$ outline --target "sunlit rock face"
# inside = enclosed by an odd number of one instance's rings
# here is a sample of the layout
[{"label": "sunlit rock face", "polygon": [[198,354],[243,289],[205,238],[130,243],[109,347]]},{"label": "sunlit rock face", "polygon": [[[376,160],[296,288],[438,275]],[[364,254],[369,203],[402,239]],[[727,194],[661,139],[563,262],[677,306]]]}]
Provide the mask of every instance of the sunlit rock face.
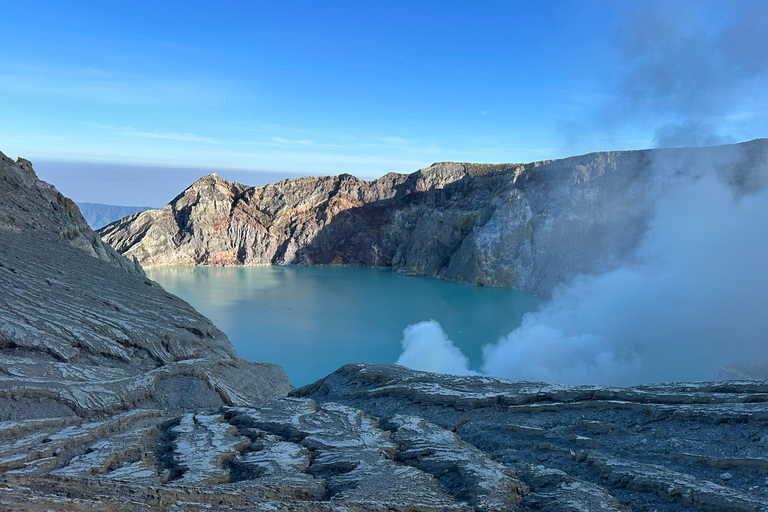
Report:
[{"label": "sunlit rock face", "polygon": [[566,159],[528,164],[504,164],[496,165],[440,163],[409,175],[388,174],[370,183],[348,175],[291,179],[260,187],[251,187],[223,180],[215,174],[200,179],[161,210],[150,210],[122,219],[99,230],[100,236],[120,253],[137,258],[142,265],[185,264],[209,265],[338,264],[390,267],[399,273],[437,277],[472,284],[514,287],[548,297],[554,287],[577,274],[602,272],[630,259],[645,232],[660,188],[657,182],[659,161],[682,162],[690,169],[734,152],[741,153],[728,178],[737,186],[749,187],[753,168],[765,159],[767,141],[758,140],[738,145],[709,148],[595,153]]}]

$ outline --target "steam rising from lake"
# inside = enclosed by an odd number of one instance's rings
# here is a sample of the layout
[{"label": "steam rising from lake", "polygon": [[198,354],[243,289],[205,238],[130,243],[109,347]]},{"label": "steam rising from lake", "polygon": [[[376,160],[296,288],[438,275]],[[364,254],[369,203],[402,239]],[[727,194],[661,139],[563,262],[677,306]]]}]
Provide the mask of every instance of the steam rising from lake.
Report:
[{"label": "steam rising from lake", "polygon": [[[730,363],[768,359],[768,235],[768,168],[764,154],[755,174],[741,175],[741,160],[746,157],[736,145],[702,153],[658,151],[651,154],[652,191],[651,220],[636,256],[608,273],[579,276],[555,289],[551,301],[524,317],[522,325],[497,342],[483,347],[483,372],[494,376],[551,382],[626,385],[656,381],[712,379],[719,367]],[[697,24],[696,3],[640,4],[618,35],[617,48],[623,65],[614,101],[606,103],[606,127],[617,126],[624,117],[646,118],[659,124],[654,140],[659,147],[708,145],[734,139],[722,130],[735,128],[736,119],[748,123],[750,109],[763,108],[768,71],[768,36],[760,22],[768,11],[765,2],[734,3],[735,15],[728,25],[715,33]],[[425,369],[422,344],[409,326],[405,351],[399,360]],[[430,345],[432,354],[441,347],[454,354],[450,341]]]},{"label": "steam rising from lake", "polygon": [[476,375],[476,372],[469,370],[469,360],[450,340],[439,324],[435,319],[408,326],[404,331],[402,344],[404,351],[398,360],[397,364],[410,367],[417,367],[421,370],[459,375]]},{"label": "steam rising from lake", "polygon": [[[497,342],[483,348],[483,373],[506,378],[554,382],[620,385],[676,380],[713,379],[719,366],[734,362],[768,359],[766,336],[768,329],[768,235],[768,191],[764,186],[768,173],[765,163],[756,175],[738,176],[740,154],[732,147],[720,149],[722,159],[671,159],[666,151],[656,154],[652,164],[657,200],[652,220],[634,261],[601,275],[581,275],[555,290],[551,301],[524,317],[521,326]],[[417,352],[425,353],[413,327],[406,329],[408,343],[400,361],[420,370],[427,367],[415,363]],[[432,361],[448,357],[435,354],[442,347],[451,353],[455,364],[455,347],[429,342]],[[465,373],[447,368],[442,371],[449,373]]]}]

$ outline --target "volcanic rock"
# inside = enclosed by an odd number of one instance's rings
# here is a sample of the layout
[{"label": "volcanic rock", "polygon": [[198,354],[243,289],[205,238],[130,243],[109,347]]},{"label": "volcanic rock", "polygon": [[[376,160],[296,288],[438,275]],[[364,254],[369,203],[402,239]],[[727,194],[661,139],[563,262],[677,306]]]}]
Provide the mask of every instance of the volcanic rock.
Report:
[{"label": "volcanic rock", "polygon": [[737,145],[718,147],[594,153],[565,159],[527,164],[496,164],[438,163],[409,175],[391,173],[369,183],[349,175],[289,179],[256,188],[227,181],[215,174],[200,179],[162,209],[145,211],[122,219],[99,230],[100,236],[120,253],[135,258],[144,266],[175,264],[200,265],[355,265],[389,267],[400,273],[436,277],[470,284],[515,287],[547,298],[554,287],[578,274],[603,272],[632,257],[645,232],[656,200],[664,188],[663,172],[695,174],[698,169],[714,167],[740,193],[763,185],[766,173],[761,170],[768,155],[768,140],[758,140]]}]

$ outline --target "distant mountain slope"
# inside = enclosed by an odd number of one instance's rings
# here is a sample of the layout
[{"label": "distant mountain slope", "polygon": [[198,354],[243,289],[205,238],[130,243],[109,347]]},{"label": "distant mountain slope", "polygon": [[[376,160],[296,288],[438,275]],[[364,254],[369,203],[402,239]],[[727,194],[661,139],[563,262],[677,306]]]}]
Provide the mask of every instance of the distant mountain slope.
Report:
[{"label": "distant mountain slope", "polygon": [[95,203],[79,202],[78,205],[83,216],[89,225],[94,230],[105,226],[119,219],[150,209],[149,207],[120,206]]},{"label": "distant mountain slope", "polygon": [[763,139],[736,145],[715,147],[596,153],[547,162],[491,165],[455,163],[438,163],[409,175],[389,174],[369,183],[350,175],[289,179],[265,186],[251,187],[224,180],[215,174],[200,179],[162,209],[144,211],[99,229],[100,236],[120,253],[137,258],[142,265],[185,264],[201,265],[338,264],[388,267],[403,274],[432,276],[470,284],[506,286],[548,296],[556,285],[577,274],[601,272],[634,253],[646,229],[660,187],[655,173],[660,161],[693,170],[703,165],[722,165],[725,176],[736,187],[747,187],[768,155],[768,141]]}]

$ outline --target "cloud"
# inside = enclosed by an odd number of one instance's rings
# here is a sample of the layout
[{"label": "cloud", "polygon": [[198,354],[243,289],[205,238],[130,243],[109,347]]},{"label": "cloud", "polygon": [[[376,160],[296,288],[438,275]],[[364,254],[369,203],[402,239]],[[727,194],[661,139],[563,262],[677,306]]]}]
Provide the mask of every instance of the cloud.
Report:
[{"label": "cloud", "polygon": [[402,137],[394,136],[390,136],[388,137],[380,137],[378,140],[386,144],[395,145],[400,145],[407,144],[411,143],[411,140]]},{"label": "cloud", "polygon": [[768,2],[750,1],[707,3],[689,0],[669,1],[649,0],[635,3],[620,22],[614,38],[615,61],[605,90],[600,91],[602,85],[581,86],[571,93],[569,102],[557,106],[563,117],[559,123],[563,146],[570,151],[580,151],[607,144],[636,147],[653,143],[656,147],[697,146],[728,143],[734,140],[762,136],[768,124],[764,99],[768,92],[768,33],[763,26],[768,16]]},{"label": "cloud", "polygon": [[282,144],[291,145],[314,145],[313,141],[309,140],[291,140],[280,137],[272,137],[272,141]]},{"label": "cloud", "polygon": [[453,343],[435,319],[408,326],[404,331],[402,340],[403,352],[396,363],[417,370],[458,375],[473,375],[477,373],[469,370],[469,361]]},{"label": "cloud", "polygon": [[667,3],[642,2],[619,29],[617,39],[622,68],[617,94],[618,103],[612,105],[614,116],[664,120],[653,138],[658,146],[697,146],[728,142],[727,134],[722,133],[723,125],[714,123],[710,119],[726,117],[738,107],[754,108],[763,103],[768,65],[768,33],[757,20],[768,19],[768,5],[764,2],[740,2],[732,4],[735,18],[721,30],[712,29],[700,13],[700,3],[684,2]]},{"label": "cloud", "polygon": [[134,131],[130,130],[120,132],[121,135],[144,138],[182,141],[199,142],[217,144],[222,142],[212,138],[199,136],[194,134],[186,133],[158,133]]},{"label": "cloud", "polygon": [[120,136],[143,138],[180,141],[209,143],[215,145],[223,142],[217,139],[201,136],[191,133],[169,133],[147,132],[136,130],[128,126],[119,126],[102,123],[80,121],[80,124],[93,128],[117,132]]},{"label": "cloud", "polygon": [[0,91],[28,96],[61,97],[93,103],[157,107],[181,106],[197,108],[204,105],[216,105],[221,103],[223,98],[230,98],[234,95],[232,83],[222,80],[213,80],[208,77],[159,77],[155,74],[119,71],[111,69],[45,66],[29,66],[21,64],[10,71],[0,73]]}]

